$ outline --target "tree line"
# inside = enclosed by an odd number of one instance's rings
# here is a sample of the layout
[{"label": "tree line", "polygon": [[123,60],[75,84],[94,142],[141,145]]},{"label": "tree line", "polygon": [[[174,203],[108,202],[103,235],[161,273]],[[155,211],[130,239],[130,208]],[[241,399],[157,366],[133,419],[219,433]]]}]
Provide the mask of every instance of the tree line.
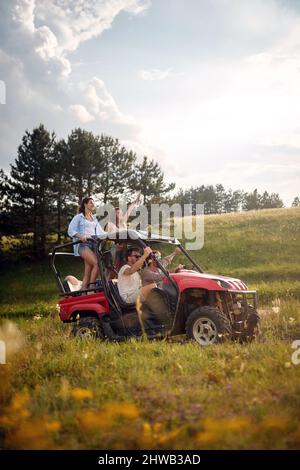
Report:
[{"label": "tree line", "polygon": [[261,195],[256,188],[253,192],[246,192],[242,190],[236,190],[228,189],[227,191],[221,183],[216,185],[202,185],[198,187],[192,187],[186,190],[180,189],[174,197],[173,200],[174,203],[179,203],[182,207],[186,204],[204,204],[204,210],[205,214],[216,214],[240,211],[246,211],[273,208],[280,208],[285,206],[278,193],[269,193],[265,190]]},{"label": "tree line", "polygon": [[[99,136],[80,128],[74,129],[66,139],[59,139],[41,124],[30,132],[26,131],[18,148],[16,157],[8,175],[0,168],[0,235],[32,234],[34,255],[45,255],[48,236],[53,235],[56,243],[60,243],[65,236],[68,222],[74,214],[82,198],[87,195],[96,195],[98,202],[116,204],[120,197],[129,201],[134,191],[141,191],[143,204],[159,203],[180,204],[203,204],[207,214],[278,207],[283,207],[283,203],[278,194],[265,192],[260,195],[256,189],[251,194],[240,190],[226,190],[221,184],[196,187],[174,192],[175,183],[167,184],[162,170],[158,163],[146,156],[139,160],[134,152],[125,148],[117,139],[103,134]],[[295,198],[294,205],[300,205],[299,198]]]},{"label": "tree line", "polygon": [[42,255],[46,253],[47,235],[56,233],[56,240],[59,244],[65,234],[68,222],[75,213],[82,198],[87,195],[96,195],[98,201],[116,203],[121,197],[127,200],[132,192],[142,190],[142,203],[147,204],[155,198],[159,201],[174,189],[175,185],[165,183],[163,173],[158,163],[146,156],[139,162],[135,153],[122,146],[118,140],[106,135],[95,136],[91,132],[78,128],[73,130],[66,140],[59,140],[41,124],[31,132],[26,131],[18,148],[17,155],[9,175],[0,169],[0,234],[12,234],[33,233],[33,253]]}]

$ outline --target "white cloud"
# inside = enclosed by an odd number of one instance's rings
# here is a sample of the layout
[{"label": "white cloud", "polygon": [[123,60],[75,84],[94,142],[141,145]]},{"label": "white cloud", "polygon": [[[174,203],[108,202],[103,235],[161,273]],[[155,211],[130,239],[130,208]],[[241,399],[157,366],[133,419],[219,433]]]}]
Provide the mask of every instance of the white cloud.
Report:
[{"label": "white cloud", "polygon": [[85,83],[81,83],[81,87],[83,92],[83,98],[87,104],[87,106],[92,113],[102,119],[107,121],[108,120],[116,123],[123,124],[135,124],[134,120],[130,117],[123,114],[119,109],[114,99],[107,89],[103,81],[96,77]]},{"label": "white cloud", "polygon": [[[85,67],[73,68],[83,59],[78,46],[110,29],[117,15],[123,11],[135,16],[145,13],[151,4],[149,0],[12,0],[0,2],[0,79],[6,84],[6,105],[1,105],[0,140],[0,153],[5,165],[15,157],[17,146],[25,130],[43,122],[50,129],[54,129],[64,137],[72,127],[82,124],[97,134],[103,132],[117,136],[140,154],[157,157],[171,180],[175,177],[181,185],[223,182],[227,186],[242,187],[247,184],[247,167],[251,184],[258,180],[263,184],[282,188],[286,181],[286,195],[292,190],[298,171],[293,162],[298,160],[300,109],[300,37],[299,14],[286,8],[277,0],[215,0],[191,1],[191,9],[186,10],[186,24],[195,23],[198,30],[200,16],[207,35],[196,37],[196,32],[191,32],[190,56],[172,58],[172,65],[185,73],[176,75],[171,69],[152,69],[148,62],[130,63],[126,61],[127,69],[138,70],[139,79],[153,81],[153,87],[141,86],[141,82],[124,82],[123,90],[89,72],[98,59],[97,68],[107,65],[102,57],[84,57]],[[281,182],[279,160],[273,165],[270,160],[275,153],[287,164]],[[185,25],[173,23],[173,6],[171,1],[164,11],[171,15],[172,22],[163,26],[169,28]],[[154,60],[153,55],[145,56],[142,42],[135,47],[144,60]],[[122,62],[115,63],[114,56],[109,65],[113,74],[118,74]],[[166,63],[166,56],[161,55],[159,50],[153,50],[158,59],[157,64]],[[127,110],[120,106],[125,94],[131,94]],[[199,37],[205,41],[207,48],[195,41]],[[169,30],[176,38],[181,36],[177,30]],[[128,115],[132,107],[138,119]],[[244,166],[238,168],[235,163],[240,160]],[[290,149],[295,152],[291,161]],[[256,153],[259,157],[252,166]],[[133,32],[132,23],[127,31]],[[193,9],[200,14],[193,16]],[[187,44],[186,36],[181,42]]]},{"label": "white cloud", "polygon": [[126,134],[132,138],[139,132],[139,127],[133,118],[123,113],[102,80],[96,77],[82,81],[71,79],[72,65],[72,53],[83,42],[100,35],[111,26],[116,16],[123,11],[136,15],[143,13],[151,4],[147,0],[12,0],[0,3],[0,79],[5,83],[7,90],[7,104],[2,108],[3,118],[0,123],[0,155],[5,167],[15,154],[19,142],[25,130],[37,125],[41,122],[63,136],[75,125],[86,124],[93,126],[91,130],[98,132],[105,130],[116,135]]},{"label": "white cloud", "polygon": [[65,51],[71,51],[76,50],[80,43],[100,35],[106,30],[110,28],[116,16],[122,11],[126,11],[136,15],[140,14],[148,9],[151,4],[150,0],[39,0],[36,5],[36,19],[42,21],[46,21],[58,39],[61,49]]},{"label": "white cloud", "polygon": [[69,108],[70,110],[73,114],[78,120],[79,122],[84,124],[90,122],[94,120],[94,116],[91,115],[83,105],[75,104],[77,105],[71,105]]},{"label": "white cloud", "polygon": [[151,0],[144,0],[143,2],[139,2],[133,1],[129,5],[129,6],[125,8],[125,11],[132,13],[136,15],[143,14],[149,9],[152,3]]},{"label": "white cloud", "polygon": [[[155,90],[156,94],[152,113],[142,113],[140,120],[144,130],[144,138],[151,142],[155,140],[157,146],[163,148],[168,158],[177,163],[177,172],[173,175],[180,186],[222,183],[227,187],[251,189],[257,188],[280,193],[287,203],[297,194],[300,180],[300,38],[299,15],[294,11],[284,9],[275,1],[257,2],[225,0],[221,2],[229,8],[225,21],[231,22],[234,33],[230,39],[243,38],[247,31],[247,41],[256,44],[256,54],[245,54],[240,43],[236,48],[237,54],[212,60],[209,56],[186,67],[185,72],[176,88],[168,82],[168,88],[160,86],[161,93]],[[176,96],[176,100],[170,101],[170,95]],[[266,29],[270,37],[265,34]]]},{"label": "white cloud", "polygon": [[6,88],[5,84],[1,79],[0,82],[0,104],[5,104],[6,102]]},{"label": "white cloud", "polygon": [[159,80],[157,81],[163,80],[169,76],[170,76],[171,70],[172,69],[168,69],[164,71],[162,70],[157,69],[153,69],[145,70],[143,69],[138,72],[140,78],[146,81],[154,81]]},{"label": "white cloud", "polygon": [[33,33],[35,29],[34,24],[34,16],[35,0],[25,0],[21,1],[11,2],[12,7],[11,10],[11,16],[14,23],[22,29],[24,29],[29,32]]}]

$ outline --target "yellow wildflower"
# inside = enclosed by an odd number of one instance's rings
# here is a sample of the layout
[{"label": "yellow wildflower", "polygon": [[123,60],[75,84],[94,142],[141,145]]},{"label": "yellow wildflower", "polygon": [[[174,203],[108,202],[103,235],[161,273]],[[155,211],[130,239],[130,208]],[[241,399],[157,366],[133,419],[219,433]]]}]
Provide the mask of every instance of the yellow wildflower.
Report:
[{"label": "yellow wildflower", "polygon": [[64,399],[68,397],[69,397],[70,389],[69,381],[65,378],[62,378],[61,381],[61,385],[59,393],[59,396]]},{"label": "yellow wildflower", "polygon": [[12,398],[10,406],[10,411],[15,413],[18,412],[22,412],[27,405],[30,400],[30,396],[29,395],[28,390],[24,390],[21,392],[16,393],[14,397]]},{"label": "yellow wildflower", "polygon": [[268,430],[284,430],[288,427],[289,423],[289,419],[287,417],[283,416],[266,416],[261,422],[260,424],[261,428]]},{"label": "yellow wildflower", "polygon": [[10,435],[5,442],[6,448],[23,449],[34,449],[39,450],[44,449],[48,449],[52,448],[52,441],[48,437],[46,428],[44,423],[40,419],[35,421],[22,423],[15,431],[15,432]]},{"label": "yellow wildflower", "polygon": [[102,411],[85,411],[78,414],[77,417],[79,423],[82,428],[87,431],[91,431],[97,428],[107,428],[112,427],[118,417],[122,417],[126,419],[134,420],[139,416],[139,412],[135,405],[131,404],[117,403],[111,403],[106,405]]},{"label": "yellow wildflower", "polygon": [[216,432],[210,431],[203,431],[205,432],[201,432],[196,435],[196,442],[200,444],[209,444],[218,441],[219,437],[219,436]]},{"label": "yellow wildflower", "polygon": [[45,429],[49,432],[58,432],[61,428],[61,423],[58,421],[54,420],[45,423]]},{"label": "yellow wildflower", "polygon": [[75,388],[72,390],[70,390],[70,396],[79,401],[87,399],[93,398],[94,394],[92,390],[79,388]]},{"label": "yellow wildflower", "polygon": [[164,444],[167,442],[169,442],[177,437],[179,433],[179,430],[173,430],[175,431],[171,431],[162,433],[158,436],[158,440],[159,444]]},{"label": "yellow wildflower", "polygon": [[228,431],[232,432],[236,432],[247,428],[251,426],[251,422],[250,418],[246,417],[235,417],[225,422],[225,429]]}]

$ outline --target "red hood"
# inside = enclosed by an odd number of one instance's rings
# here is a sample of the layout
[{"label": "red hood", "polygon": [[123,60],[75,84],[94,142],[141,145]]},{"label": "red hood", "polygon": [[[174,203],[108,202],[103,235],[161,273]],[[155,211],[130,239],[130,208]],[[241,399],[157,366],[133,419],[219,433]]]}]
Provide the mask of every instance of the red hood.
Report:
[{"label": "red hood", "polygon": [[[207,273],[200,273],[196,271],[189,270],[185,270],[178,273],[172,273],[171,275],[174,280],[182,290],[188,287],[200,287],[217,290],[239,290],[244,291],[249,289],[245,283],[238,279],[220,275]],[[213,281],[222,281],[227,282],[228,286],[224,285],[224,286],[218,284]]]}]

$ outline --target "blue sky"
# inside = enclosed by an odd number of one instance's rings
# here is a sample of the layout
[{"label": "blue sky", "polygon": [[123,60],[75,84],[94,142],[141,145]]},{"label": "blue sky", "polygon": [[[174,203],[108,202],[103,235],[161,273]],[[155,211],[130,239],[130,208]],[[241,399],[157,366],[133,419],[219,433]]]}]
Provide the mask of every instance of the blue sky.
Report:
[{"label": "blue sky", "polygon": [[97,133],[103,132],[117,137],[140,156],[147,155],[160,163],[168,180],[176,182],[178,188],[194,185],[222,183],[226,187],[279,192],[288,206],[299,192],[300,159],[300,2],[289,0],[84,0],[12,0],[0,4],[0,79],[6,84],[6,104],[0,104],[0,165],[7,169],[16,155],[16,150],[25,129],[30,129],[42,122],[63,138],[77,125]]}]

